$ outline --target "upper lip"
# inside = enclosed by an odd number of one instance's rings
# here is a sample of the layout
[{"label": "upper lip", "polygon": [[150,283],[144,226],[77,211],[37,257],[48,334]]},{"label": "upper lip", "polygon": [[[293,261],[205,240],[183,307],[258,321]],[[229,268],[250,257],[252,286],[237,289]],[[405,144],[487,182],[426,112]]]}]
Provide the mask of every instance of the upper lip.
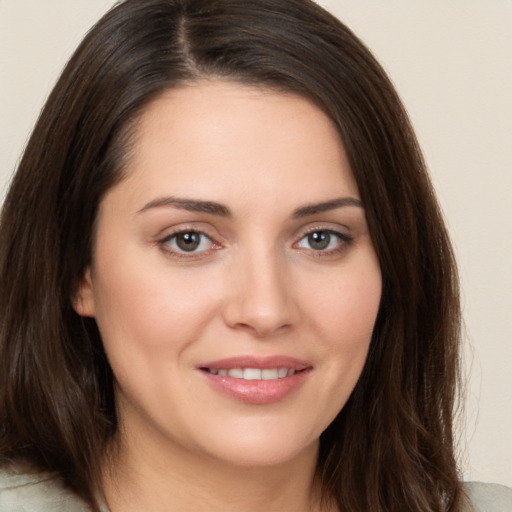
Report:
[{"label": "upper lip", "polygon": [[265,369],[280,368],[294,369],[296,371],[300,371],[311,367],[312,365],[306,361],[283,355],[278,355],[261,357],[245,355],[241,355],[208,362],[199,365],[199,368],[218,369],[251,368]]}]

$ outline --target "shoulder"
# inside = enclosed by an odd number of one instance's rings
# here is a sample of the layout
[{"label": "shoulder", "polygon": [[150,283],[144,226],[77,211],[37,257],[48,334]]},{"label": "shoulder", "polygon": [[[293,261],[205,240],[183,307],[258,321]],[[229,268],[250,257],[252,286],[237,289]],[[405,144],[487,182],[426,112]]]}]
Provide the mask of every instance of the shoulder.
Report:
[{"label": "shoulder", "polygon": [[464,484],[464,490],[469,499],[471,506],[467,507],[467,512],[508,512],[512,511],[512,488],[496,484],[476,482],[468,482]]},{"label": "shoulder", "polygon": [[40,474],[27,474],[12,468],[6,469],[0,468],[0,512],[88,512],[89,508],[78,498],[69,491],[65,489],[59,479],[50,475]]}]

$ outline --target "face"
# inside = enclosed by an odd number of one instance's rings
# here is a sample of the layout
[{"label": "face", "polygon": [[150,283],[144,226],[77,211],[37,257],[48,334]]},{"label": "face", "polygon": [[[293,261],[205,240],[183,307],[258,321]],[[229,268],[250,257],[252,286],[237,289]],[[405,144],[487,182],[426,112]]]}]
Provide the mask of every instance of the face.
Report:
[{"label": "face", "polygon": [[355,181],[337,131],[328,117],[304,98],[231,83],[201,82],[167,92],[149,106],[140,118],[134,150],[126,170],[126,178],[107,193],[100,205],[92,264],[83,278],[76,307],[79,313],[96,319],[116,381],[116,398],[123,435],[168,453],[179,452],[245,466],[277,464],[316,450],[319,436],[345,404],[364,366],[381,295],[381,276]]}]

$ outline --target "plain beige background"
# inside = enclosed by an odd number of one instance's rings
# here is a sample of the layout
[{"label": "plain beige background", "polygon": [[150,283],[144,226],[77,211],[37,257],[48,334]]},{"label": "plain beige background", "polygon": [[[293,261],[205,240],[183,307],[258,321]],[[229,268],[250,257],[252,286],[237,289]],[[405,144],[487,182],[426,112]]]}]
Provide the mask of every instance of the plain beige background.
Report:
[{"label": "plain beige background", "polygon": [[[391,76],[408,109],[423,147],[456,248],[460,265],[466,326],[465,371],[469,378],[465,425],[461,435],[461,459],[465,479],[489,481],[512,485],[512,272],[510,262],[512,252],[512,0],[324,0],[319,2],[348,24],[374,52]],[[70,53],[86,31],[114,1],[110,0],[0,0],[0,200],[4,194],[7,184],[44,100]]]}]

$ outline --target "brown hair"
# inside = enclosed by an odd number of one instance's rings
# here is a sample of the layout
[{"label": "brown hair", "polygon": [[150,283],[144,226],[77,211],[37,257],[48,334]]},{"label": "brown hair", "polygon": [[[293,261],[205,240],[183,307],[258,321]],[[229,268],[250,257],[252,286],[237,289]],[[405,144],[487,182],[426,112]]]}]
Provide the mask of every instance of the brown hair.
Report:
[{"label": "brown hair", "polygon": [[453,450],[452,418],[456,389],[460,315],[456,269],[451,248],[418,145],[405,112],[386,74],[361,42],[341,22],[309,0],[126,0],[106,14],[86,37],[69,62],[49,98],[25,150],[2,210],[0,237],[0,458],[5,461],[23,458],[43,470],[59,473],[70,487],[96,510],[94,495],[99,486],[100,463],[117,428],[112,375],[94,319],[80,318],[72,308],[73,293],[90,260],[95,217],[102,195],[122,177],[135,120],[147,104],[166,89],[205,77],[218,77],[295,93],[310,99],[335,121],[345,146],[360,191],[383,276],[383,295],[366,366],[347,404],[322,435],[318,465],[325,493],[344,511],[460,511],[461,492]]}]

